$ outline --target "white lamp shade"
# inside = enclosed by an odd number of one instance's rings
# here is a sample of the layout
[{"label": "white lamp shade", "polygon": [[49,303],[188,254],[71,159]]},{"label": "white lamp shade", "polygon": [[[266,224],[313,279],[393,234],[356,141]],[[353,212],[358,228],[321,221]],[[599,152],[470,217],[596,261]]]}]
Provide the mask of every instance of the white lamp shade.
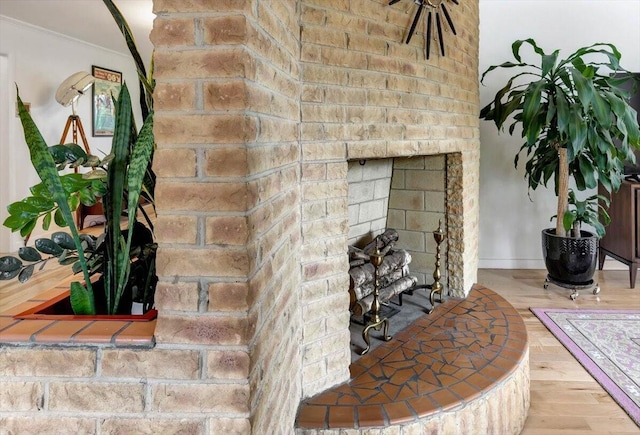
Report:
[{"label": "white lamp shade", "polygon": [[59,87],[55,95],[56,101],[62,105],[67,106],[73,103],[91,87],[95,80],[93,76],[90,73],[83,71],[73,74],[65,80],[63,82]]}]

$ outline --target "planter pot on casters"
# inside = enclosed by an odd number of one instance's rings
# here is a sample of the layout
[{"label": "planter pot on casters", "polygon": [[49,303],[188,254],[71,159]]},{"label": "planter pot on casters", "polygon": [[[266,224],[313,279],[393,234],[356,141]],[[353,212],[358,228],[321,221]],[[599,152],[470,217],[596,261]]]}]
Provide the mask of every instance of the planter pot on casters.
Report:
[{"label": "planter pot on casters", "polygon": [[575,300],[580,289],[590,289],[594,294],[598,294],[600,289],[593,279],[596,267],[597,253],[597,236],[586,231],[581,231],[581,237],[576,238],[557,236],[554,229],[544,229],[542,233],[542,250],[548,274],[544,284],[545,290],[550,282],[561,287],[573,290],[570,299]]}]

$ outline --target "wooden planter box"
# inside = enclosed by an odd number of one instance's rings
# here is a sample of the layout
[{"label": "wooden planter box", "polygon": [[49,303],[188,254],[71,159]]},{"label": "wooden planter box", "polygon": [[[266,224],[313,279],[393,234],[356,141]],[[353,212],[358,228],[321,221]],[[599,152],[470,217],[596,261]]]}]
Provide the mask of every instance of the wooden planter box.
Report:
[{"label": "wooden planter box", "polygon": [[32,308],[26,310],[13,316],[13,318],[27,320],[27,319],[36,320],[78,320],[85,321],[94,320],[147,322],[153,320],[157,317],[157,310],[153,309],[144,314],[118,315],[109,315],[105,314],[93,315],[82,315],[68,314],[73,312],[70,302],[70,291],[68,290],[59,295]]}]

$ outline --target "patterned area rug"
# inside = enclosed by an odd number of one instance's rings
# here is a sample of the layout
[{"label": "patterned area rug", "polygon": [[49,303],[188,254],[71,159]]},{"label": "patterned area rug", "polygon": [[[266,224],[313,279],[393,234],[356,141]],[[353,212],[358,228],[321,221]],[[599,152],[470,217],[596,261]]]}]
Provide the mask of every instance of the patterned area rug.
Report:
[{"label": "patterned area rug", "polygon": [[583,310],[530,308],[530,309],[628,414],[640,427],[640,310]]}]

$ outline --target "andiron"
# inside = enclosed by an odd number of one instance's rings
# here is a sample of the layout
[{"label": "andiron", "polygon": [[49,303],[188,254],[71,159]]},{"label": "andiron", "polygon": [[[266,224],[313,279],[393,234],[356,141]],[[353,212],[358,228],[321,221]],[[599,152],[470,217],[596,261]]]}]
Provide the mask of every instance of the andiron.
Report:
[{"label": "andiron", "polygon": [[379,267],[382,263],[384,256],[376,246],[375,251],[370,256],[370,260],[374,267],[375,273],[373,295],[373,301],[371,311],[371,318],[367,325],[364,329],[362,335],[367,346],[361,353],[361,355],[365,355],[370,349],[370,342],[369,333],[372,328],[379,332],[382,327],[383,329],[383,338],[385,341],[389,341],[393,338],[388,334],[389,328],[389,318],[380,316],[381,306],[379,298],[379,288],[380,284],[379,277]]}]

